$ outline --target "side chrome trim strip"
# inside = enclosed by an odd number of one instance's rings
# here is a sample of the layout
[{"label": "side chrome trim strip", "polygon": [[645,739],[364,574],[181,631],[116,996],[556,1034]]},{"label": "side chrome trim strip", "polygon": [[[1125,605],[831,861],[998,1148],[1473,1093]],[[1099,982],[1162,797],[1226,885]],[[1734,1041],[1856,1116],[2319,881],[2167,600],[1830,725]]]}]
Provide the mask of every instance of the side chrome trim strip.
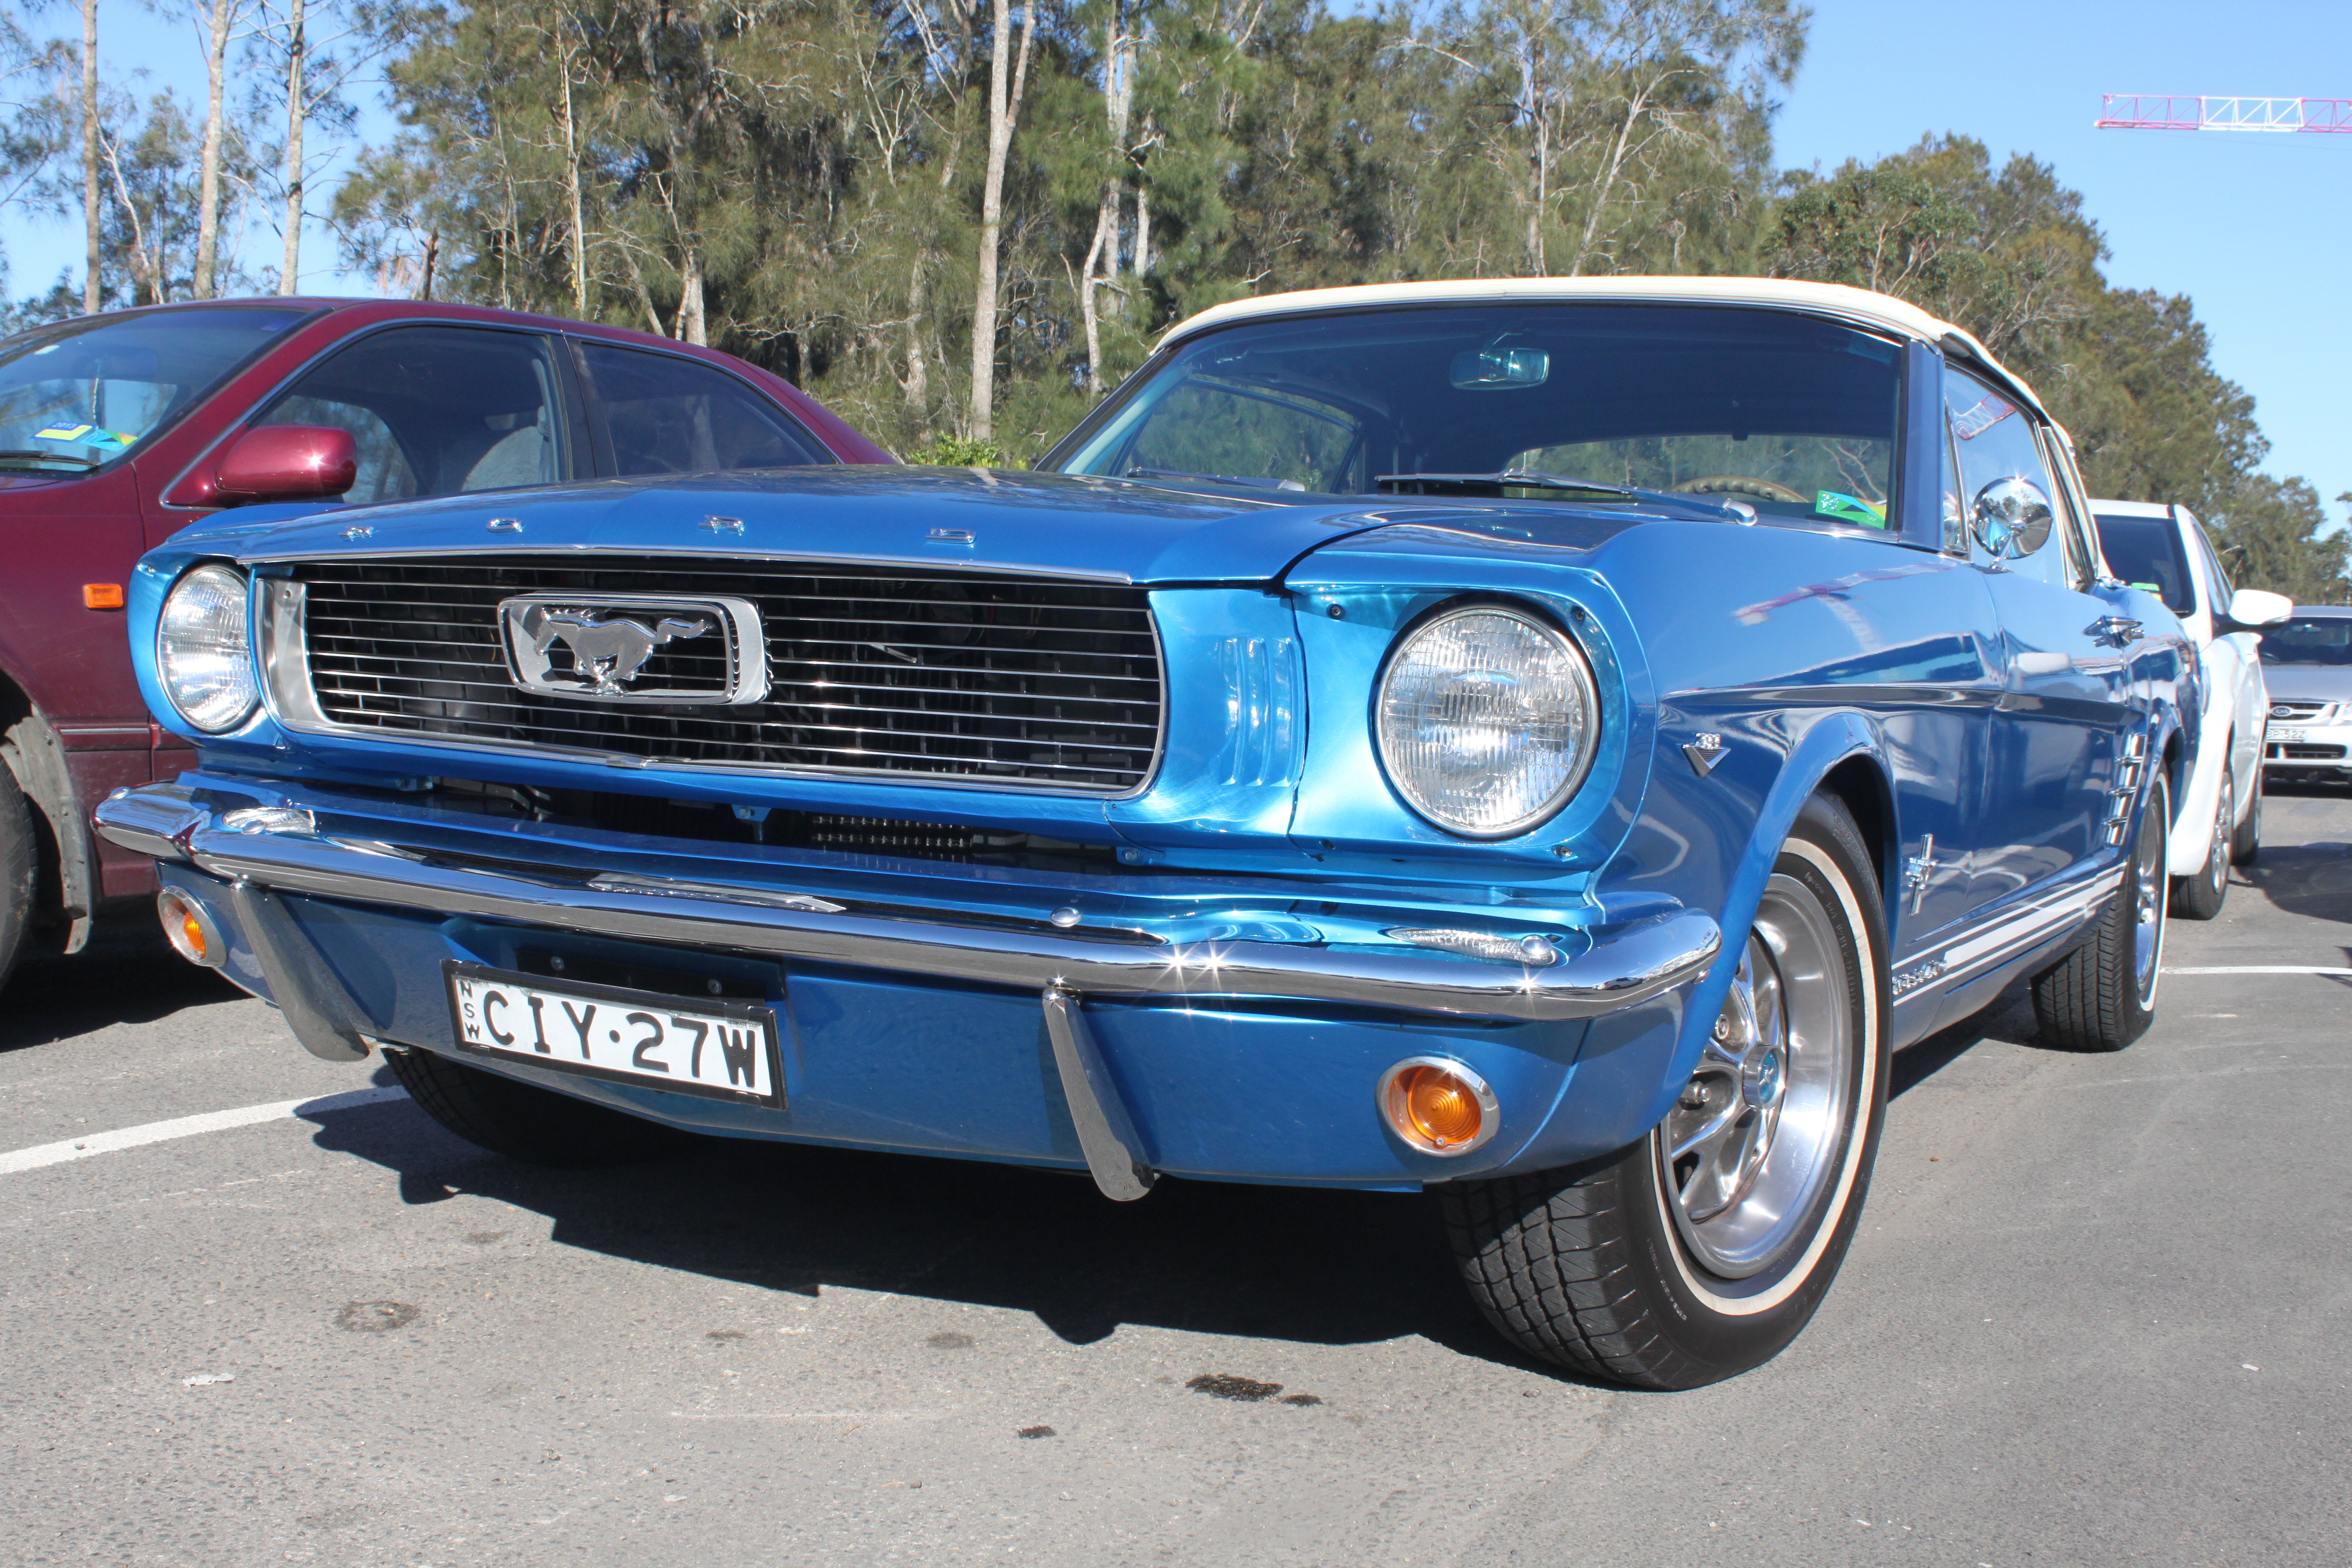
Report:
[{"label": "side chrome trim strip", "polygon": [[1963,983],[2039,944],[2062,936],[2093,918],[2121,884],[2125,868],[2119,866],[2101,870],[2040,897],[2029,907],[2002,910],[1981,925],[1937,950],[1916,954],[1894,977],[1895,1004],[1901,1007]]}]

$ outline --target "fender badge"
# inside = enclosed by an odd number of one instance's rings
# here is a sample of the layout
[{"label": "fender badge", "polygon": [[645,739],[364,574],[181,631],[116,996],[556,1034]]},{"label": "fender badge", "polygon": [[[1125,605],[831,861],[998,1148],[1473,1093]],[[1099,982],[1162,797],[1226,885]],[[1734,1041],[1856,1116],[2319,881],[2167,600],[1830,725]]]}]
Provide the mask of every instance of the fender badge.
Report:
[{"label": "fender badge", "polygon": [[1715,733],[1701,733],[1694,742],[1684,745],[1683,751],[1697,775],[1703,778],[1708,776],[1726,753],[1720,736]]}]

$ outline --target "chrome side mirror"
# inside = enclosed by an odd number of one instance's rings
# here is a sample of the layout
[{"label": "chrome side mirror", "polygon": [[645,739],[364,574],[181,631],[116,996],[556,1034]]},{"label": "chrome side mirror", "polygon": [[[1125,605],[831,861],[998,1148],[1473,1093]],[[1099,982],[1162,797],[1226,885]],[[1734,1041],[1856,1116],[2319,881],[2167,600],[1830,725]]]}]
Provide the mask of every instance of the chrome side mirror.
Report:
[{"label": "chrome side mirror", "polygon": [[1978,545],[1997,561],[2016,559],[2036,552],[2047,540],[2055,518],[2051,500],[2038,484],[2020,475],[1993,480],[1979,490],[1973,505],[1972,532]]}]

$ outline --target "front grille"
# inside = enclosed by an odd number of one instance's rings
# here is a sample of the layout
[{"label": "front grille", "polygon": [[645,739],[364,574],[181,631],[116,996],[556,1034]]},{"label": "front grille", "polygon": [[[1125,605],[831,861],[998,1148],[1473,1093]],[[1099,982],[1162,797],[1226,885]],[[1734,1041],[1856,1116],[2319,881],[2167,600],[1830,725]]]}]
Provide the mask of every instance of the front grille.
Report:
[{"label": "front grille", "polygon": [[[299,564],[310,682],[323,721],[347,731],[621,755],[671,764],[890,776],[1100,794],[1130,793],[1148,779],[1157,752],[1162,698],[1160,663],[1146,595],[1135,587],[1034,577],[810,563],[601,556],[590,566],[572,559],[341,561]],[[771,679],[765,700],[750,704],[632,703],[525,690],[515,682],[501,642],[498,604],[519,594],[727,595],[758,608]],[[645,658],[642,685],[677,690],[723,681],[721,642],[711,636],[679,637]]]},{"label": "front grille", "polygon": [[2347,748],[2341,744],[2274,744],[2267,746],[2266,760],[2305,762],[2339,761],[2347,757]]},{"label": "front grille", "polygon": [[2284,722],[2308,722],[2317,721],[2331,705],[2326,701],[2279,700],[2273,703],[2269,710],[2269,719]]}]

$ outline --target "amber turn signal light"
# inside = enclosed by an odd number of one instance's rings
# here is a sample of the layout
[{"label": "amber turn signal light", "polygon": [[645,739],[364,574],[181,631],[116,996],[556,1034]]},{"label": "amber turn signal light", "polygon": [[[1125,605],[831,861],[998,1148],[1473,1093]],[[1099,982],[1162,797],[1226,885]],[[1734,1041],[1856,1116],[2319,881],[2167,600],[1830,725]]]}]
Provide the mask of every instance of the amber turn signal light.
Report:
[{"label": "amber turn signal light", "polygon": [[1424,1152],[1450,1156],[1466,1153],[1492,1138],[1500,1121],[1496,1097],[1482,1078],[1461,1063],[1439,1058],[1412,1058],[1393,1066],[1382,1078],[1379,1096],[1382,1112],[1393,1131],[1409,1144]]},{"label": "amber turn signal light", "polygon": [[224,945],[198,904],[177,889],[167,888],[157,894],[157,908],[164,931],[173,947],[187,961],[204,967],[220,967],[224,957]]},{"label": "amber turn signal light", "polygon": [[124,608],[125,604],[125,593],[123,585],[119,584],[87,584],[81,588],[85,607],[95,610]]}]

